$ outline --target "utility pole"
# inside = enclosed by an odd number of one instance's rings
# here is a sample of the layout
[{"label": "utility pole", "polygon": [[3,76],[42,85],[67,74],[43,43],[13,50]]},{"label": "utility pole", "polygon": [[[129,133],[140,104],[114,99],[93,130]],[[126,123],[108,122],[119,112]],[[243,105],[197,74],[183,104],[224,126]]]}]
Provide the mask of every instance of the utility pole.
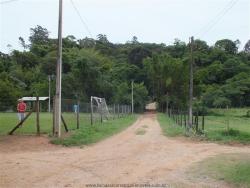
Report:
[{"label": "utility pole", "polygon": [[190,46],[191,57],[189,70],[190,72],[190,76],[189,91],[189,113],[188,124],[188,128],[191,128],[193,126],[192,123],[192,115],[193,111],[192,113],[193,97],[193,66],[194,62],[193,53],[193,45],[194,39],[195,38],[191,37]]},{"label": "utility pole", "polygon": [[133,116],[134,110],[134,99],[133,94],[134,96],[133,91],[134,93],[133,89],[134,85],[133,87],[134,83],[134,80],[132,80],[131,87],[131,105],[132,109],[131,110]]},{"label": "utility pole", "polygon": [[55,122],[54,128],[55,126],[55,131],[54,135],[57,137],[60,137],[61,135],[61,81],[62,63],[62,11],[63,1],[61,0],[59,0],[59,11],[58,30],[58,45],[57,58],[56,77],[56,86],[55,105],[54,104],[55,111]]},{"label": "utility pole", "polygon": [[48,75],[49,87],[49,98],[48,111],[50,114],[51,110],[51,75]]}]

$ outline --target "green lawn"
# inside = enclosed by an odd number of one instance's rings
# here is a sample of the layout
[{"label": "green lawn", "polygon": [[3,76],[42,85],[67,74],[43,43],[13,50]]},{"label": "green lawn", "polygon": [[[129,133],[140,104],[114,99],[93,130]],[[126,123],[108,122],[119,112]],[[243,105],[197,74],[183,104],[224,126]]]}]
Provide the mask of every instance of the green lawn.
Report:
[{"label": "green lawn", "polygon": [[63,138],[59,139],[55,139],[51,141],[52,143],[67,146],[76,146],[85,145],[98,142],[99,141],[115,134],[123,130],[132,124],[137,119],[137,115],[130,115],[132,116],[128,116],[118,119],[107,121],[101,124],[102,123],[97,123],[92,126],[90,125],[84,126],[80,129],[75,131],[68,137]]},{"label": "green lawn", "polygon": [[[212,109],[210,114],[207,116],[205,116],[205,126],[204,135],[198,139],[203,139],[212,141],[216,141],[224,143],[237,143],[250,144],[250,118],[245,117],[246,113],[248,109],[244,108],[242,109],[231,109],[227,110],[223,109]],[[164,132],[168,136],[185,135],[185,129],[182,127],[176,125],[173,120],[168,118],[165,114],[158,114],[158,119]],[[199,117],[200,121],[201,123],[201,117]],[[200,127],[201,129],[201,124]]]},{"label": "green lawn", "polygon": [[176,125],[172,119],[168,118],[166,114],[160,113],[156,115],[158,116],[157,117],[163,131],[164,135],[172,137],[177,136],[181,136],[185,134],[185,130],[181,127]]},{"label": "green lawn", "polygon": [[[15,113],[0,113],[0,135],[6,135],[18,122],[17,114]],[[15,131],[14,134],[35,134],[36,132],[36,114],[34,113],[24,122],[23,126]],[[53,125],[52,113],[40,113],[40,129],[42,134],[47,134],[52,132],[52,123]],[[63,113],[63,116],[70,130],[75,129],[76,129],[76,114],[72,113]],[[79,117],[80,121],[80,127],[86,126],[90,124],[90,114],[80,113]],[[97,118],[96,121],[100,121]],[[62,126],[62,130],[64,130],[63,128]]]},{"label": "green lawn", "polygon": [[192,170],[187,171],[188,175],[192,175],[192,177],[200,177],[202,178],[207,177],[218,180],[227,182],[235,187],[241,187],[250,188],[250,154],[223,154],[217,156],[208,158],[196,164],[190,168],[188,168]]}]

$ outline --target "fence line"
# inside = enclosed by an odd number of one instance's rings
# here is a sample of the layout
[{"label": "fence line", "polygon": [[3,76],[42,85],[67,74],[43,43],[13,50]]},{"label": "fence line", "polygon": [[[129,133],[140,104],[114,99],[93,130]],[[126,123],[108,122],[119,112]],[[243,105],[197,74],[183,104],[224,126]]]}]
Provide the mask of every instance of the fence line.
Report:
[{"label": "fence line", "polygon": [[67,118],[71,114],[75,114],[75,117],[73,117],[73,121],[75,121],[76,127],[80,129],[80,125],[83,121],[91,124],[95,124],[99,122],[102,123],[107,121],[125,117],[131,114],[131,107],[130,105],[118,104],[112,104],[105,106],[93,104],[91,107],[91,103],[82,102],[78,100],[66,99],[62,99],[62,115],[66,117],[66,122],[68,121],[72,121],[72,116]]},{"label": "fence line", "polygon": [[[176,125],[178,125],[182,127],[184,127],[188,129],[188,120],[189,116],[188,115],[188,111],[185,111],[177,109],[169,109],[166,115],[174,121]],[[197,133],[203,133],[205,128],[205,115],[203,114],[199,116],[199,114],[194,112],[193,111],[192,118],[192,127],[195,131]]]},{"label": "fence line", "polygon": [[[72,99],[62,99],[62,103],[61,107],[62,113],[62,118],[65,123],[62,122],[62,126],[65,125],[68,130],[72,130],[82,128],[80,127],[88,126],[92,124],[100,124],[104,122],[114,120],[119,118],[123,118],[131,114],[131,106],[124,104],[105,104],[104,108],[100,108],[97,104],[93,104],[93,108],[91,112],[91,104],[83,101]],[[1,115],[0,118],[1,119],[0,124],[1,126],[6,128],[7,132],[11,131],[18,122],[17,111],[16,107],[18,103],[16,100],[15,104],[8,106],[1,106],[4,108],[0,108]],[[51,110],[49,114],[48,110],[49,108],[48,101],[40,101],[39,112],[47,112],[40,114],[41,132],[54,132],[54,128],[53,124],[54,120],[53,115],[53,100],[51,100]],[[26,115],[35,110],[35,102],[25,102],[27,106]],[[28,124],[35,124],[36,120],[36,116],[30,115]],[[5,123],[5,118],[9,118],[9,124]],[[24,126],[25,128],[28,127],[33,130],[33,125],[31,126]],[[35,125],[34,127],[34,134],[35,132]],[[31,133],[33,131],[27,130]],[[3,101],[0,101],[1,105]],[[26,125],[26,121],[24,124]]]}]

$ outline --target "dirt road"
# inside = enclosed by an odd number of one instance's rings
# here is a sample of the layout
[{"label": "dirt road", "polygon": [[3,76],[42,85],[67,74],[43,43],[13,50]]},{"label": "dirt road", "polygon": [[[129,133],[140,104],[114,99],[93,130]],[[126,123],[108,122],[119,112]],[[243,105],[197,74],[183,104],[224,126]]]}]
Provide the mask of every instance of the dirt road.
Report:
[{"label": "dirt road", "polygon": [[156,183],[169,185],[171,187],[228,187],[226,184],[207,179],[195,179],[188,176],[187,172],[190,166],[195,162],[200,161],[210,156],[222,153],[234,153],[243,152],[250,153],[250,147],[235,147],[219,145],[211,143],[201,143],[171,138],[163,136],[155,114],[145,114],[138,119],[133,125],[121,133],[96,144],[82,148],[67,148],[50,145],[44,137],[37,138],[23,137],[8,137],[0,139],[0,187],[82,187],[89,183],[98,184],[106,183],[111,184],[118,184],[147,183],[154,184]]}]

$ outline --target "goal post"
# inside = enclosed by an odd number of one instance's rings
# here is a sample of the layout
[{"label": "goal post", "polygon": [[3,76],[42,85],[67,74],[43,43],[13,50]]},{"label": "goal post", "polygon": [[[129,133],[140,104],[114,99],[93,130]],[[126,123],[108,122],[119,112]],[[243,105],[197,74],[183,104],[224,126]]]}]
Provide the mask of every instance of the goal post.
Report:
[{"label": "goal post", "polygon": [[91,124],[93,124],[94,116],[95,113],[99,114],[101,121],[102,123],[104,118],[108,120],[110,116],[109,110],[107,105],[106,102],[105,98],[95,97],[96,96],[91,96]]}]

